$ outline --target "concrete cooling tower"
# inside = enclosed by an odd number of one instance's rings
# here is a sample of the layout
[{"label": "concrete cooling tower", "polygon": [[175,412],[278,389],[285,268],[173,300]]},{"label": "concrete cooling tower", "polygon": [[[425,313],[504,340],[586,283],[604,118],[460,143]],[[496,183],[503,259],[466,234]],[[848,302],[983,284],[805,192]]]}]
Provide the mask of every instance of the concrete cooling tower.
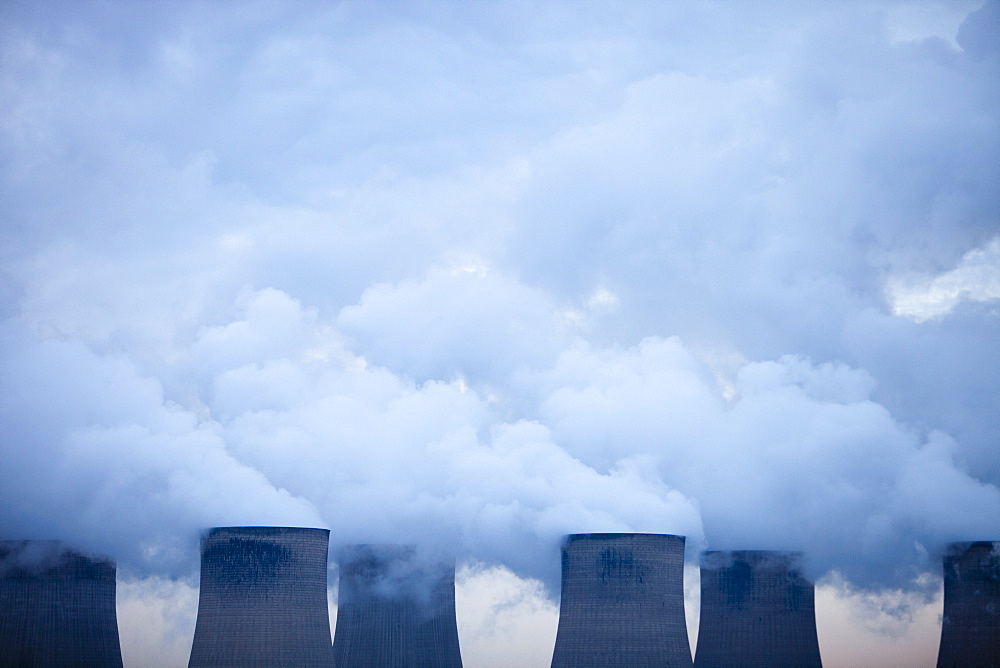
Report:
[{"label": "concrete cooling tower", "polygon": [[574,534],[568,536],[562,550],[562,583],[559,622],[552,663],[553,668],[574,667],[613,667],[692,666],[686,627],[683,594],[683,563],[685,538],[681,536],[650,534]]},{"label": "concrete cooling tower", "polygon": [[801,553],[759,551],[703,552],[701,568],[701,616],[694,665],[699,668],[721,666],[777,666],[820,667],[821,663],[815,616],[813,584],[803,577],[800,570]]},{"label": "concrete cooling tower", "polygon": [[91,558],[71,550],[56,541],[0,541],[0,666],[89,667],[122,666],[116,611],[116,567],[112,561]]},{"label": "concrete cooling tower", "polygon": [[944,560],[944,602],[941,640],[937,666],[942,667],[1000,667],[1000,542],[981,541],[951,544]]},{"label": "concrete cooling tower", "polygon": [[456,620],[454,577],[454,562],[443,563],[440,559],[422,556],[413,546],[389,545],[357,545],[344,548],[339,555],[340,570],[337,620],[334,638],[334,651],[337,667],[362,666],[368,668],[460,668],[462,664]]},{"label": "concrete cooling tower", "polygon": [[189,666],[333,666],[327,595],[328,530],[312,528],[259,527],[214,528],[202,539],[199,606]]}]

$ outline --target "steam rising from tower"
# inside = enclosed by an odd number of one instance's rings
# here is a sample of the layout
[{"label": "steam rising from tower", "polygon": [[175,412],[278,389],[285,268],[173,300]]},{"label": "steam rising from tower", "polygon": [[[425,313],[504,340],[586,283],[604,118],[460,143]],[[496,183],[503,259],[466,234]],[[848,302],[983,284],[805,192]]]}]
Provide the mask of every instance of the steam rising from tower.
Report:
[{"label": "steam rising from tower", "polygon": [[56,541],[1,541],[0,546],[0,666],[122,666],[116,611],[116,567],[112,561],[91,558],[66,548]]},{"label": "steam rising from tower", "polygon": [[337,666],[461,668],[462,664],[456,620],[453,562],[446,564],[435,558],[424,558],[413,546],[395,546],[355,545],[341,550],[338,613],[334,642]]},{"label": "steam rising from tower", "polygon": [[944,604],[941,641],[938,659],[938,667],[979,666],[1000,666],[1000,542],[979,541],[951,544],[944,560]]},{"label": "steam rising from tower", "polygon": [[325,529],[272,527],[230,527],[212,529],[202,541],[201,583],[197,621],[189,666],[243,666],[252,665],[315,666],[333,666],[327,597],[327,559],[329,531]]},{"label": "steam rising from tower", "polygon": [[762,551],[713,552],[703,552],[701,568],[701,618],[694,664],[698,667],[719,666],[821,666],[815,616],[813,584],[802,577],[800,569],[801,553]]},{"label": "steam rising from tower", "polygon": [[573,534],[568,536],[562,552],[562,583],[559,624],[552,663],[553,668],[584,666],[692,666],[685,622],[683,595],[683,563],[685,538],[681,536],[650,534]]}]

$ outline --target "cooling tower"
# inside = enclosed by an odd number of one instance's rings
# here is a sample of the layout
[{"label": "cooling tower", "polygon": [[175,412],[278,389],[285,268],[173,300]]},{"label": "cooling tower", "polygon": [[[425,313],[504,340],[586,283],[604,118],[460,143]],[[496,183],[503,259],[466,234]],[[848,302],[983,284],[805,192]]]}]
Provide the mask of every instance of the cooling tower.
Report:
[{"label": "cooling tower", "polygon": [[559,622],[552,663],[553,667],[615,667],[692,666],[686,628],[683,595],[683,563],[685,538],[681,536],[649,534],[574,534],[568,536],[562,550],[562,583]]},{"label": "cooling tower", "polygon": [[112,561],[91,558],[68,549],[56,541],[0,541],[0,666],[89,667],[122,666],[116,611],[116,567]]},{"label": "cooling tower", "polygon": [[937,665],[941,667],[978,667],[989,666],[1000,667],[1000,541],[994,542],[981,541],[951,544],[944,560],[944,603],[941,640]]},{"label": "cooling tower", "polygon": [[228,527],[212,529],[202,541],[200,593],[197,619],[189,666],[333,666],[327,595],[327,560],[329,531],[325,529],[272,527]]},{"label": "cooling tower", "polygon": [[803,577],[800,570],[801,553],[759,551],[703,552],[701,568],[701,618],[694,663],[695,667],[736,666],[821,666],[815,616],[813,584]]},{"label": "cooling tower", "polygon": [[338,613],[334,639],[336,665],[342,667],[389,668],[462,667],[456,619],[454,581],[454,564],[422,557],[413,546],[356,545],[344,548],[340,554]]}]

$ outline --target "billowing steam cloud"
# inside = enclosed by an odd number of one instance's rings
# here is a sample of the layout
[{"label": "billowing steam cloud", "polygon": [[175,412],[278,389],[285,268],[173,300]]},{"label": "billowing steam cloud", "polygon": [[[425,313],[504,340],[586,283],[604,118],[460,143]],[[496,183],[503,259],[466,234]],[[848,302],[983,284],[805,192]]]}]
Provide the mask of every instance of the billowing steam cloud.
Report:
[{"label": "billowing steam cloud", "polygon": [[862,588],[905,587],[933,566],[946,541],[1000,537],[998,297],[1000,293],[1000,97],[1000,4],[770,5],[413,5],[269,3],[262,5],[11,3],[1,24],[0,191],[0,530],[5,538],[56,537],[114,556],[129,569],[158,577],[194,573],[199,529],[213,525],[278,524],[328,526],[335,542],[430,542],[556,585],[558,537],[577,530],[684,533],[692,548],[786,548],[806,551],[813,576],[835,571]]}]

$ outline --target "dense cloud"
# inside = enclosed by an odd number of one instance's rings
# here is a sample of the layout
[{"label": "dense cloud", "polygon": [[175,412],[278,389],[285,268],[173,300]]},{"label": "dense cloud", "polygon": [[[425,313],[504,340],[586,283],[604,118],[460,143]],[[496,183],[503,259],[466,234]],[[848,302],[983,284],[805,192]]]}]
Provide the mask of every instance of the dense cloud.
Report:
[{"label": "dense cloud", "polygon": [[5,537],[59,537],[114,556],[135,572],[181,575],[195,570],[197,533],[207,525],[272,524],[329,526],[334,542],[428,541],[556,586],[559,536],[583,530],[685,533],[691,548],[802,548],[815,576],[835,570],[862,588],[910,586],[951,540],[1000,537],[998,326],[1000,217],[998,3],[929,5],[933,21],[903,5],[544,5],[210,4],[14,3],[0,26],[0,198],[0,435],[0,526]]}]

